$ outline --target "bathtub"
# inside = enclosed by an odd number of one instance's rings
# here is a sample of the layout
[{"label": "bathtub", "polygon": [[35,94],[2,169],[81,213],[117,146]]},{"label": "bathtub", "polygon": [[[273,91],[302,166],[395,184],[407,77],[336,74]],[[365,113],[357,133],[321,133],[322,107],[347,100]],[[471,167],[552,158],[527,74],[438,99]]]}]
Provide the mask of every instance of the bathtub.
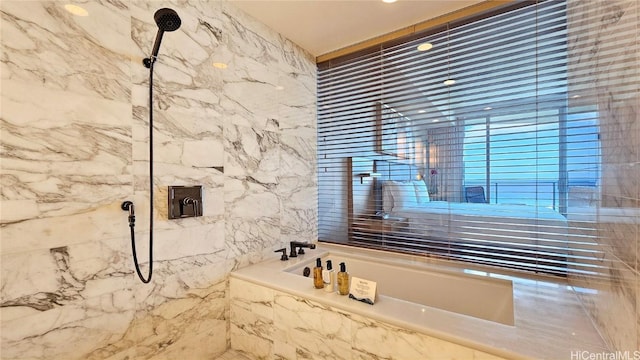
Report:
[{"label": "bathtub", "polygon": [[[353,359],[360,356],[362,351],[383,358],[419,359],[433,352],[452,358],[555,359],[571,358],[571,350],[600,352],[607,347],[583,309],[573,289],[561,280],[557,282],[545,277],[539,279],[493,272],[488,268],[435,259],[332,244],[321,244],[314,250],[306,249],[306,255],[280,262],[280,254],[270,254],[273,258],[230,272],[231,336],[232,348],[259,354],[258,358],[297,358],[297,350],[311,358],[343,358],[335,355],[350,350]],[[378,293],[375,303],[371,305],[313,287],[313,279],[302,275],[305,267],[313,268],[319,256],[324,266],[330,258],[338,271],[340,262],[345,262],[349,275],[377,282]],[[419,352],[401,355],[393,353],[402,350]],[[332,354],[326,353],[327,343],[331,343]]]},{"label": "bathtub", "polygon": [[[443,271],[436,271],[423,266],[413,266],[404,264],[400,265],[391,261],[382,261],[381,259],[337,252],[329,252],[321,255],[323,267],[327,260],[331,260],[335,270],[339,269],[338,264],[344,262],[347,268],[347,272],[352,276],[376,282],[380,301],[395,299],[495,322],[507,325],[514,325],[513,285],[512,281]],[[308,258],[302,262],[283,269],[282,271],[303,276],[304,267],[313,268],[317,258]]]}]

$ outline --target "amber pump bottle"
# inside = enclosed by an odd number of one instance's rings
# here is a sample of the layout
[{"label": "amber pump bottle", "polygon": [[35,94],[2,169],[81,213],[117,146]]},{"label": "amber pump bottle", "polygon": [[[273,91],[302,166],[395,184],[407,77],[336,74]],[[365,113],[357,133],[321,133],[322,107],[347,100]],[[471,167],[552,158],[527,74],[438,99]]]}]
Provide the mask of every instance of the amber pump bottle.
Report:
[{"label": "amber pump bottle", "polygon": [[346,266],[344,262],[343,262],[339,264],[340,266],[340,271],[337,275],[337,279],[338,291],[340,295],[348,295],[349,293],[349,275],[346,271]]},{"label": "amber pump bottle", "polygon": [[321,258],[317,258],[316,261],[316,267],[314,267],[313,272],[314,287],[317,289],[321,289],[324,287],[324,283],[322,275],[322,263]]}]

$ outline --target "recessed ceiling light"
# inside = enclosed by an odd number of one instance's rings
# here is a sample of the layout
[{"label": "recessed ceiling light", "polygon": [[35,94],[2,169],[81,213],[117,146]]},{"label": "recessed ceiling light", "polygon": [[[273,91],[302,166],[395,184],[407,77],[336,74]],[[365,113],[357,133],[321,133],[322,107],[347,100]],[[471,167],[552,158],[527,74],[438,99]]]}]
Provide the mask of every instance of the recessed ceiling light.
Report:
[{"label": "recessed ceiling light", "polygon": [[433,120],[431,121],[433,122],[439,122],[439,119],[435,119]]},{"label": "recessed ceiling light", "polygon": [[444,81],[443,84],[448,86],[452,85],[456,83],[456,81],[452,79],[448,79]]},{"label": "recessed ceiling light", "polygon": [[420,51],[426,51],[430,50],[433,46],[431,43],[425,42],[427,43],[423,43],[417,46],[417,50]]},{"label": "recessed ceiling light", "polygon": [[88,16],[88,11],[81,7],[77,5],[71,4],[68,4],[64,5],[65,9],[72,14],[78,16]]},{"label": "recessed ceiling light", "polygon": [[397,1],[398,0],[382,0],[383,2],[388,3],[393,3]]},{"label": "recessed ceiling light", "polygon": [[489,106],[487,107],[486,107],[482,110],[489,111],[487,110],[492,110],[493,108]]},{"label": "recessed ceiling light", "polygon": [[427,111],[425,110],[419,110],[418,113],[424,113]]},{"label": "recessed ceiling light", "polygon": [[574,95],[570,98],[575,98],[573,99],[579,98],[582,96],[578,94],[575,95]]},{"label": "recessed ceiling light", "polygon": [[215,67],[221,69],[225,69],[229,66],[227,64],[218,62],[216,62],[212,64]]}]

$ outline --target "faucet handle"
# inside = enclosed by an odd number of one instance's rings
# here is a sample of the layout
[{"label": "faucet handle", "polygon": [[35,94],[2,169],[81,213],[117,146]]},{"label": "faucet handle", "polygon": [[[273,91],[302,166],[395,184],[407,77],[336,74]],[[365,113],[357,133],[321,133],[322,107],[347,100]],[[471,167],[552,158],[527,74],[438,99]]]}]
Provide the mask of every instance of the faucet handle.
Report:
[{"label": "faucet handle", "polygon": [[282,252],[281,261],[285,261],[288,260],[288,256],[286,254],[286,248],[283,248],[273,251],[277,253],[280,252]]}]

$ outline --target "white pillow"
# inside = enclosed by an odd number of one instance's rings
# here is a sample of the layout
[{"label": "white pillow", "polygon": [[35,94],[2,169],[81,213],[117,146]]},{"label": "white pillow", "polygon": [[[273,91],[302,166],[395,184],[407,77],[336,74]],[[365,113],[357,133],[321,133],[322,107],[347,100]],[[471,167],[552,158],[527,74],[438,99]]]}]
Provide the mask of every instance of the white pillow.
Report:
[{"label": "white pillow", "polygon": [[418,204],[416,195],[415,188],[412,182],[391,182],[390,185],[391,190],[391,194],[393,198],[393,210],[397,210],[401,208],[407,207],[414,206]]},{"label": "white pillow", "polygon": [[427,203],[430,201],[428,190],[426,185],[424,181],[422,180],[414,180],[413,183],[415,190],[417,201],[418,204],[422,204]]},{"label": "white pillow", "polygon": [[394,202],[391,190],[391,186],[390,182],[385,182],[382,187],[383,191],[383,210],[385,213],[389,213],[393,210],[394,204]]}]

